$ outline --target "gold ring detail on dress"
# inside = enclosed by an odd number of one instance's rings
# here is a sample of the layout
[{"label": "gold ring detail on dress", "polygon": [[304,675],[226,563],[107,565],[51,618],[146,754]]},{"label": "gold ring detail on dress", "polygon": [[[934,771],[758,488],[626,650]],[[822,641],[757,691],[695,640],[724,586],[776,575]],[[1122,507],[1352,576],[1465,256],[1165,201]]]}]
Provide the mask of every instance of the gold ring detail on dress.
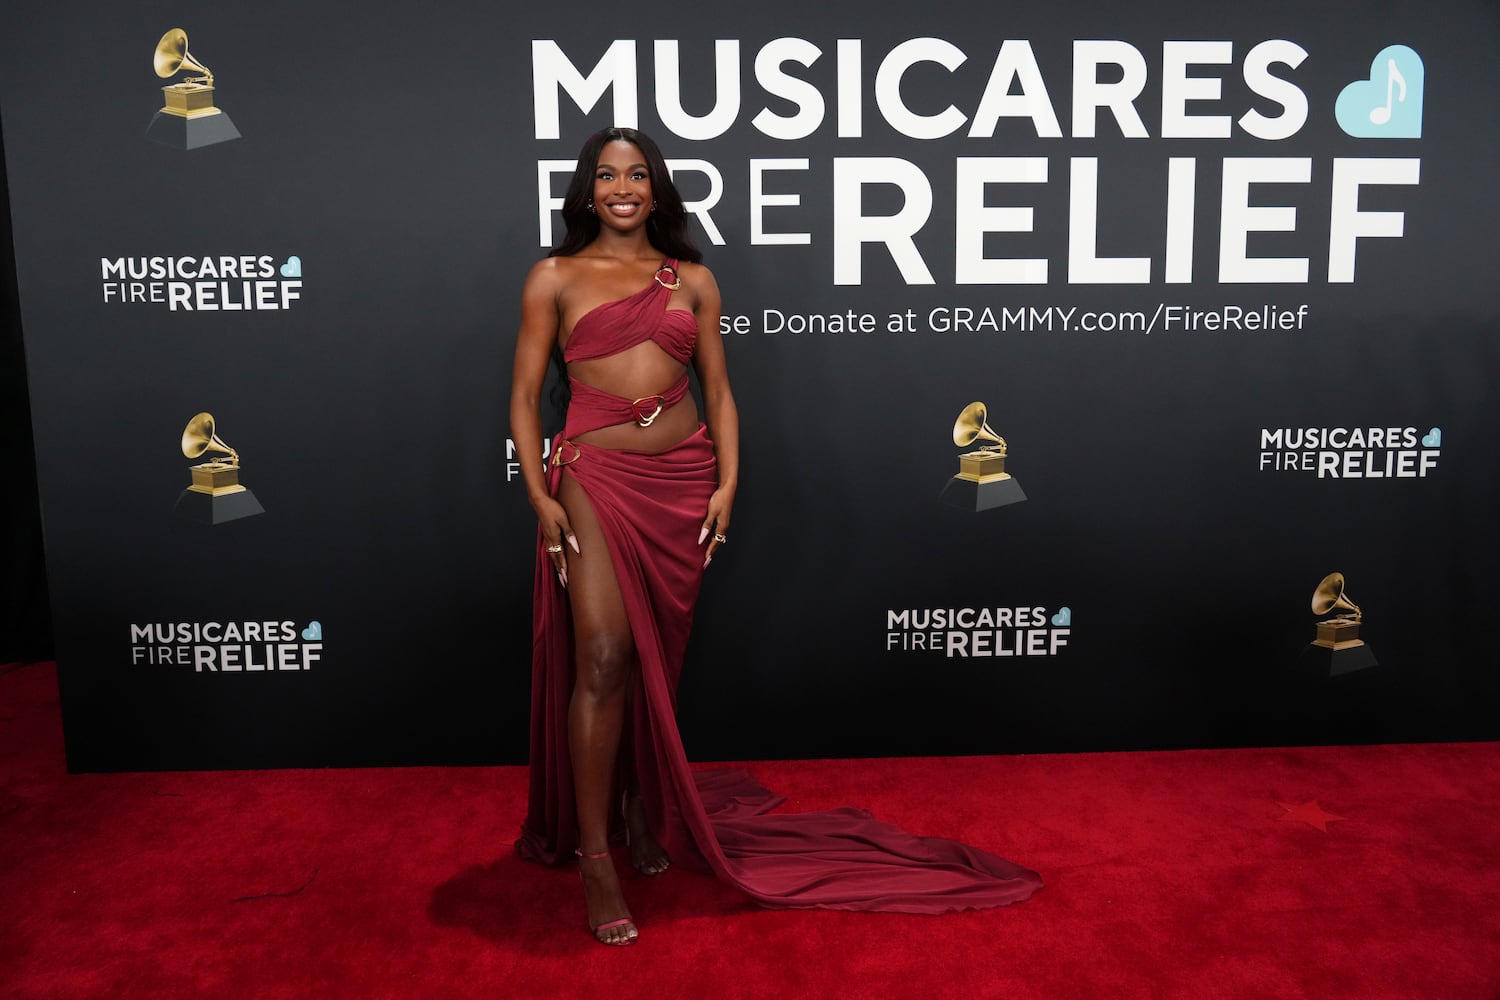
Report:
[{"label": "gold ring detail on dress", "polygon": [[649,427],[663,411],[665,403],[665,395],[657,394],[636,399],[631,402],[633,419],[643,428]]}]

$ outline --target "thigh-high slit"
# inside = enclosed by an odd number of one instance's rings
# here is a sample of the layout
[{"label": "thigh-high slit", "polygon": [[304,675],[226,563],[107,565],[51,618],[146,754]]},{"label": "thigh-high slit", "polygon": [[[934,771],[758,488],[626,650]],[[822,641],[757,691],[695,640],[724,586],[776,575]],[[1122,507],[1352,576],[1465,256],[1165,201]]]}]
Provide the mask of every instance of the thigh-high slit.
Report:
[{"label": "thigh-high slit", "polygon": [[[699,530],[717,480],[712,443],[701,425],[693,435],[662,452],[647,453],[554,442],[553,453],[564,447],[568,465],[549,468],[549,488],[555,497],[564,471],[581,487],[605,537],[635,646],[636,662],[630,678],[629,748],[648,824],[674,862],[711,871],[764,905],[926,913],[1008,904],[1027,898],[1042,885],[1037,874],[982,850],[940,838],[919,837],[851,808],[787,815],[770,812],[784,800],[738,769],[693,769],[688,762],[675,721],[676,689],[703,570]],[[524,857],[554,865],[570,860],[579,837],[566,722],[575,669],[570,608],[539,533],[536,564],[529,812],[517,848]]]},{"label": "thigh-high slit", "polygon": [[574,686],[569,708],[568,729],[570,760],[575,776],[581,850],[592,855],[605,848],[613,805],[618,805],[616,770],[623,774],[629,763],[628,745],[622,742],[630,680],[635,659],[634,642],[605,538],[585,493],[565,472],[558,485],[557,498],[563,505],[581,550],[567,553],[568,587],[566,594],[573,624]]}]

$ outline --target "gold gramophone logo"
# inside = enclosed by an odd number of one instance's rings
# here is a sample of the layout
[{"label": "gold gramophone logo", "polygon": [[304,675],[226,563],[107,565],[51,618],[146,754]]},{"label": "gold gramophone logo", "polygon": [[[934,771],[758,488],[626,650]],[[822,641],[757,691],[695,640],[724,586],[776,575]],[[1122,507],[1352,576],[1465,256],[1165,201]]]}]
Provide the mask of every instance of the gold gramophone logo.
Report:
[{"label": "gold gramophone logo", "polygon": [[1312,597],[1311,606],[1314,615],[1324,615],[1337,609],[1342,609],[1338,614],[1317,623],[1314,645],[1330,649],[1354,648],[1365,644],[1358,634],[1363,613],[1344,593],[1345,580],[1343,574],[1335,572],[1325,577],[1319,584]]},{"label": "gold gramophone logo", "polygon": [[218,524],[263,513],[263,508],[250,490],[239,482],[240,462],[238,453],[216,435],[215,418],[209,412],[200,412],[189,421],[181,437],[181,449],[184,456],[191,459],[200,458],[210,451],[227,454],[227,459],[212,458],[208,461],[191,467],[191,483],[180,496],[174,509],[179,516],[205,524]]},{"label": "gold gramophone logo", "polygon": [[1317,622],[1311,647],[1322,656],[1328,657],[1330,676],[1378,665],[1373,652],[1359,635],[1363,616],[1362,610],[1345,594],[1345,578],[1341,572],[1333,572],[1324,577],[1317,586],[1311,600],[1311,610],[1315,616],[1334,614]]},{"label": "gold gramophone logo", "polygon": [[985,403],[976,401],[963,408],[954,425],[952,437],[955,446],[966,447],[979,443],[978,449],[959,455],[959,472],[945,484],[940,498],[947,504],[975,511],[990,509],[1025,500],[1026,496],[1019,483],[1005,468],[1008,451],[1007,441],[990,427],[987,421],[988,411]]},{"label": "gold gramophone logo", "polygon": [[188,52],[188,36],[181,28],[173,28],[164,34],[155,49],[153,63],[158,78],[167,79],[182,71],[195,72],[200,75],[186,77],[162,88],[165,104],[153,117],[147,131],[148,138],[180,149],[192,149],[240,138],[240,134],[228,115],[214,105],[214,74]]}]

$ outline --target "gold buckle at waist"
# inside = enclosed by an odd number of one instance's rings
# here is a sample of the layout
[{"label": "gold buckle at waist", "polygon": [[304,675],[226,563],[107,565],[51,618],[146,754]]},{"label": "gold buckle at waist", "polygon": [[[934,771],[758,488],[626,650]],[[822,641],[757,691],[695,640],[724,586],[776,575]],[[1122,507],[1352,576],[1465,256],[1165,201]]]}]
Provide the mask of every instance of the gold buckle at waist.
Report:
[{"label": "gold buckle at waist", "polygon": [[649,427],[662,412],[665,404],[665,395],[657,394],[636,399],[632,401],[632,414],[636,423],[643,428]]}]

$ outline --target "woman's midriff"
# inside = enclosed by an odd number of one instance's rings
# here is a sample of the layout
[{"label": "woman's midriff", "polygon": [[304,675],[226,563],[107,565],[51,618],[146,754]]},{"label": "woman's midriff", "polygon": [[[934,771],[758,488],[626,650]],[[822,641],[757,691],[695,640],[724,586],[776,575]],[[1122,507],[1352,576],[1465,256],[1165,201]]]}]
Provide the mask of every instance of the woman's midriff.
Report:
[{"label": "woman's midriff", "polygon": [[[567,365],[568,376],[623,399],[638,399],[667,391],[687,373],[687,366],[671,357],[650,339],[608,357],[574,361]],[[697,430],[697,406],[690,393],[656,415],[647,428],[631,420],[573,435],[575,444],[590,444],[596,447],[635,451],[665,451]]]},{"label": "woman's midriff", "polygon": [[596,429],[572,437],[572,441],[579,444],[589,444],[603,448],[651,452],[664,451],[690,436],[697,430],[699,421],[694,398],[689,394],[676,404],[662,411],[648,427],[643,427],[632,421]]},{"label": "woman's midriff", "polygon": [[[627,400],[662,393],[683,377],[686,367],[667,356],[655,343],[646,342],[611,357],[574,362],[569,365],[569,375],[578,380]],[[634,421],[628,421],[575,435],[572,441],[604,448],[650,452],[666,450],[697,431],[699,419],[694,398],[688,393],[676,404],[664,409],[648,426],[643,427]],[[635,391],[642,386],[650,386],[645,392]]]}]

